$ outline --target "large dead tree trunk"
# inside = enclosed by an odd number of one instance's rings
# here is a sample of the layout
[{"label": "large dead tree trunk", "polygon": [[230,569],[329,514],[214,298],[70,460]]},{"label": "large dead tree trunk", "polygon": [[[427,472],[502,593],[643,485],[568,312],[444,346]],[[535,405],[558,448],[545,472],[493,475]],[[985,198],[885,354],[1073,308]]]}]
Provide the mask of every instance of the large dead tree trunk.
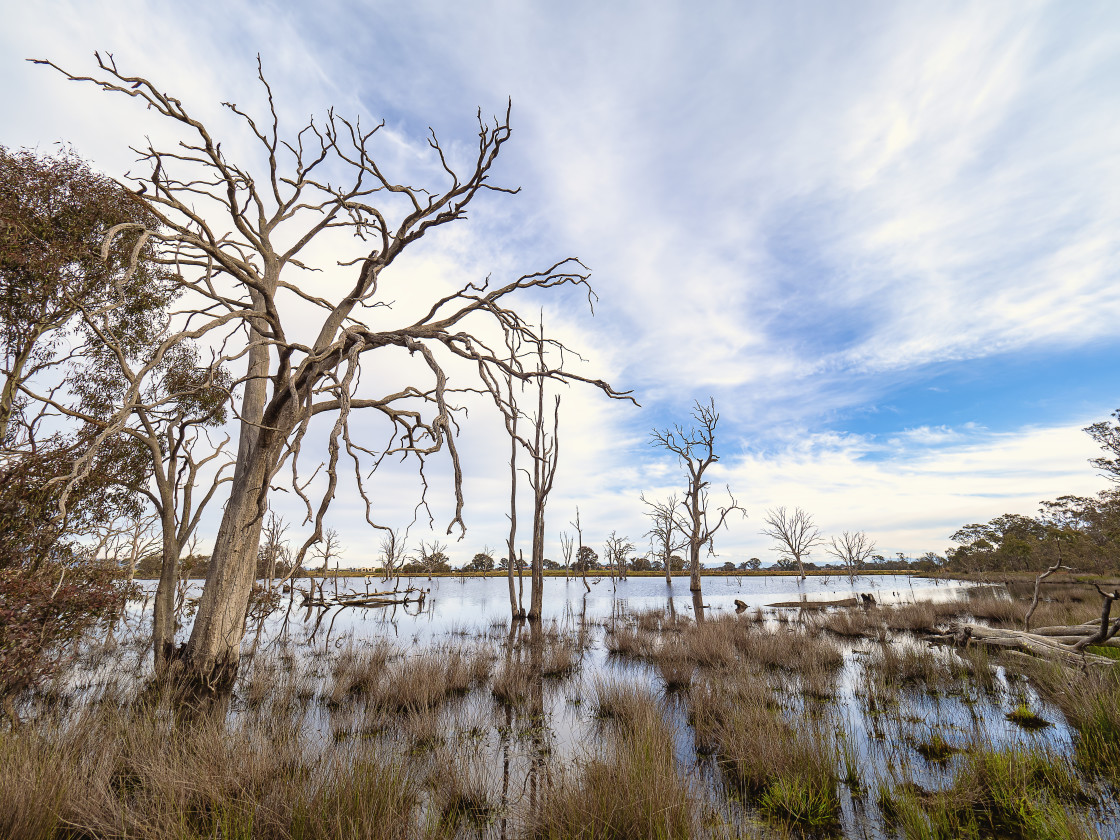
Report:
[{"label": "large dead tree trunk", "polygon": [[[185,654],[187,674],[208,685],[226,683],[235,673],[269,491],[281,465],[291,467],[290,490],[303,501],[314,530],[296,555],[297,566],[323,536],[323,519],[337,490],[339,457],[350,457],[369,525],[380,529],[362,479],[387,453],[419,460],[445,452],[452,465],[454,508],[447,531],[464,530],[462,476],[446,370],[449,361],[464,361],[478,376],[473,386],[500,401],[501,380],[584,382],[615,398],[630,398],[605,384],[557,367],[536,371],[496,354],[474,325],[485,319],[507,347],[537,347],[545,339],[511,307],[515,293],[574,285],[590,288],[586,268],[570,259],[499,285],[467,282],[455,293],[434,295],[429,311],[397,325],[375,330],[361,319],[381,301],[378,280],[407,248],[434,228],[465,218],[469,203],[481,192],[516,193],[490,183],[491,169],[510,134],[508,105],[503,118],[477,122],[477,154],[460,172],[454,170],[434,132],[426,139],[443,182],[427,189],[389,178],[374,157],[381,124],[368,129],[333,112],[283,137],[273,92],[257,68],[267,103],[266,119],[259,122],[235,104],[226,105],[259,141],[260,172],[230,160],[221,143],[182,103],[143,77],[122,74],[112,57],[97,56],[101,77],[63,75],[137,100],[176,125],[185,137],[170,151],[144,146],[140,157],[151,173],[137,179],[136,200],[148,208],[160,227],[141,230],[141,241],[158,243],[155,261],[171,268],[187,302],[176,332],[163,341],[139,375],[140,383],[180,341],[199,340],[218,346],[216,364],[237,360],[246,373],[233,383],[242,390],[237,464],[199,609]],[[319,297],[321,286],[299,286],[310,267],[301,261],[304,250],[322,233],[342,229],[352,232],[352,251],[338,255],[337,264],[352,273],[352,283],[336,300]],[[298,473],[301,448],[314,415],[333,417],[325,461],[326,487],[316,506],[305,494]],[[403,354],[419,382],[379,398],[358,397],[362,374],[379,366],[360,362],[370,352]],[[350,415],[357,410],[383,418],[387,441],[376,448],[355,442]],[[105,428],[102,439],[119,433],[143,389],[139,383],[125,393],[117,424]],[[304,333],[311,318],[322,319],[312,343],[288,336],[291,329]],[[141,226],[130,223],[111,230],[107,241]],[[91,459],[76,464],[72,480],[80,480]]]}]

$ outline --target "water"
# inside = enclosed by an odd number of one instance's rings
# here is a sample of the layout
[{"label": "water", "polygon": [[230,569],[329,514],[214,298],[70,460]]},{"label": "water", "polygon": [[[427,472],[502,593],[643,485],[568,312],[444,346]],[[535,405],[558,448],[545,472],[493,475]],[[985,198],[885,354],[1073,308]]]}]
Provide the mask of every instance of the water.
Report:
[{"label": "water", "polygon": [[[632,625],[634,615],[654,611],[670,616],[692,617],[696,605],[686,577],[677,577],[670,586],[660,577],[591,578],[589,591],[581,579],[545,578],[543,632],[578,640],[575,670],[566,677],[538,680],[532,707],[510,707],[492,695],[492,686],[505,661],[528,658],[529,629],[511,620],[506,577],[402,578],[399,585],[425,589],[424,603],[376,608],[301,608],[308,581],[297,580],[292,610],[286,595],[280,609],[259,625],[250,625],[243,648],[264,663],[272,656],[288,656],[315,678],[318,700],[309,707],[301,726],[317,745],[366,737],[360,704],[351,709],[331,709],[322,699],[329,691],[334,666],[342,652],[385,640],[401,658],[415,657],[440,646],[472,651],[493,658],[491,679],[441,708],[434,728],[450,741],[469,741],[480,771],[496,788],[499,777],[508,786],[509,776],[532,778],[545,765],[570,766],[601,748],[602,722],[596,715],[596,693],[603,680],[637,684],[660,696],[664,714],[672,724],[677,760],[707,802],[730,826],[757,826],[757,814],[726,792],[721,772],[712,760],[699,756],[685,696],[668,692],[651,662],[609,654],[606,640],[611,628]],[[915,749],[936,735],[962,750],[973,743],[1070,755],[1074,735],[1057,709],[1045,703],[1028,683],[996,668],[990,686],[899,684],[890,691],[889,708],[872,699],[867,682],[886,648],[876,641],[837,639],[845,662],[830,678],[829,695],[822,699],[805,694],[805,676],[796,670],[773,670],[773,690],[783,716],[796,728],[824,720],[847,739],[862,769],[864,796],[843,788],[841,830],[844,837],[893,838],[874,800],[877,783],[909,779],[929,791],[950,787],[964,753],[939,764],[915,757]],[[799,622],[819,612],[768,606],[793,601],[836,601],[871,593],[880,605],[959,598],[965,583],[909,576],[819,577],[733,576],[704,577],[702,599],[708,618],[736,613],[736,600],[749,605],[747,616],[761,632],[798,632]],[[326,581],[324,595],[383,591],[392,586],[376,578],[353,577]],[[1009,723],[1004,714],[1023,701],[1053,724],[1034,732]],[[892,650],[921,650],[944,666],[957,659],[954,650],[933,649],[909,634],[896,634]],[[1119,828],[1113,799],[1091,818],[1104,837]],[[418,736],[403,722],[392,735],[404,750],[415,751]],[[137,601],[131,610],[133,631],[145,633],[144,605]],[[253,679],[254,660],[247,660],[242,675],[242,693]],[[186,594],[195,598],[202,587],[195,581]],[[231,714],[247,713],[245,704],[234,704]],[[524,580],[524,598],[527,606],[532,584]]]},{"label": "water", "polygon": [[[313,619],[332,627],[331,638],[349,634],[385,636],[403,642],[422,642],[452,634],[474,634],[510,617],[508,581],[505,577],[472,577],[400,578],[400,589],[411,586],[426,590],[424,607],[337,608],[328,616],[313,615]],[[738,599],[753,609],[780,602],[838,600],[871,593],[880,604],[895,604],[921,600],[942,601],[958,596],[966,583],[906,575],[888,576],[857,576],[852,582],[845,576],[799,578],[785,575],[739,576],[704,576],[702,597],[705,608],[714,612],[733,611]],[[687,577],[675,576],[670,587],[663,577],[640,577],[613,581],[607,577],[588,577],[589,592],[580,578],[545,577],[543,604],[543,620],[566,621],[576,617],[599,623],[620,612],[638,612],[654,609],[670,609],[684,615],[693,614],[694,602]],[[339,577],[336,582],[339,594],[383,591],[394,586],[378,578]],[[524,605],[528,608],[532,584],[526,575],[524,582]],[[297,607],[308,582],[296,579]],[[328,598],[334,593],[336,580],[328,579],[323,588]],[[192,582],[189,598],[200,594],[201,582]],[[155,581],[145,581],[145,589],[154,593]],[[271,627],[283,616],[272,616]],[[297,608],[296,621],[304,619]]]}]

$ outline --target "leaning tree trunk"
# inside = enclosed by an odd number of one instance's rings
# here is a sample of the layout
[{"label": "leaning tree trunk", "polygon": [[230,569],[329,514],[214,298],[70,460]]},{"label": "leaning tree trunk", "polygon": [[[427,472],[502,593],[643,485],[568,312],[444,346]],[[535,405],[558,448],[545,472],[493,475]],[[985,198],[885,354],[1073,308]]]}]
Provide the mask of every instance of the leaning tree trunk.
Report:
[{"label": "leaning tree trunk", "polygon": [[217,535],[204,589],[185,656],[188,675],[210,686],[225,687],[236,676],[241,642],[244,633],[248,605],[256,570],[256,559],[263,522],[261,496],[268,491],[266,481],[275,459],[269,451],[254,450],[239,482],[235,476],[230,499]]},{"label": "leaning tree trunk", "polygon": [[[209,686],[224,688],[236,677],[250,594],[254,580],[270,477],[294,425],[294,413],[289,402],[267,424],[263,423],[268,390],[269,348],[254,332],[255,343],[250,347],[248,369],[242,407],[238,455],[231,486],[231,492],[216,539],[203,592],[184,658],[187,677]],[[255,304],[259,295],[253,292]]]}]

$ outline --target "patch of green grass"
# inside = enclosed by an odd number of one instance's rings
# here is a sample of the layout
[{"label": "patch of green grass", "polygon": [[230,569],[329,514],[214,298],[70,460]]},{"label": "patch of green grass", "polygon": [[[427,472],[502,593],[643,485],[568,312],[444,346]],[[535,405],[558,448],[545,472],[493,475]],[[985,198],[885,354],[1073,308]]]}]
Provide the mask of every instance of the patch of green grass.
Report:
[{"label": "patch of green grass", "polygon": [[915,748],[926,761],[939,764],[947,762],[952,755],[956,754],[959,750],[951,744],[939,733],[934,732],[927,741],[918,743]]},{"label": "patch of green grass", "polygon": [[834,777],[830,780],[811,776],[781,776],[769,785],[758,800],[759,808],[763,815],[775,821],[809,831],[818,832],[838,824],[840,813],[840,804]]},{"label": "patch of green grass", "polygon": [[1120,660],[1120,648],[1114,646],[1104,645],[1091,645],[1087,647],[1087,651],[1101,656],[1116,660]]},{"label": "patch of green grass", "polygon": [[1020,726],[1025,729],[1032,730],[1042,729],[1053,725],[1048,721],[1036,713],[1024,702],[1020,702],[1013,710],[1005,715],[1006,719]]}]

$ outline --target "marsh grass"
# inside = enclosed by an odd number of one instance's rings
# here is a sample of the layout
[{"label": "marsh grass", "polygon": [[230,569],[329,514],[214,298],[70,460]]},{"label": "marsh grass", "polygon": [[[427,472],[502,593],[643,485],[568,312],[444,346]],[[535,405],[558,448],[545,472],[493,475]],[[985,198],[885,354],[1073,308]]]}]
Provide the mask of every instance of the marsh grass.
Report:
[{"label": "marsh grass", "polygon": [[403,656],[388,664],[373,696],[374,701],[396,712],[418,712],[436,708],[451,697],[464,695],[472,686],[487,680],[492,667],[491,655],[480,649],[453,647],[436,647],[411,656]]},{"label": "marsh grass", "polygon": [[784,720],[761,671],[740,667],[718,681],[707,679],[694,685],[689,696],[698,752],[713,754],[729,785],[773,822],[818,832],[838,824],[841,810],[838,789],[840,756],[834,732],[819,722],[801,721],[797,727]]},{"label": "marsh grass", "polygon": [[1120,789],[1120,703],[1116,702],[1120,694],[1120,674],[1115,667],[1079,672],[1040,662],[1029,669],[1032,680],[1046,699],[1058,707],[1077,734],[1074,744],[1075,758],[1079,766],[1088,774],[1102,776],[1115,788]]},{"label": "marsh grass", "polygon": [[356,836],[397,840],[416,836],[414,780],[400,757],[366,749],[354,752],[335,746],[330,753],[315,752],[295,734],[267,736],[249,726],[229,725],[222,714],[194,720],[182,728],[166,716],[143,710],[107,710],[103,707],[60,726],[49,726],[45,719],[19,737],[0,740],[0,837],[27,840],[82,837],[186,838],[190,837],[321,838]]},{"label": "marsh grass", "polygon": [[491,685],[491,695],[502,704],[512,706],[520,706],[530,701],[533,691],[533,670],[530,662],[519,658],[510,658],[501,665]]},{"label": "marsh grass", "polygon": [[[124,644],[101,657],[97,680],[58,680],[50,701],[20,729],[0,733],[0,838],[378,838],[678,838],[867,836],[965,838],[1081,838],[1087,791],[1106,790],[1089,777],[1120,778],[1120,688],[1115,674],[1071,672],[1034,665],[1024,670],[1047,702],[1059,739],[1029,737],[1003,724],[1001,715],[1017,697],[1034,698],[1015,678],[1006,658],[990,658],[983,649],[934,649],[887,625],[920,626],[930,614],[916,609],[902,622],[885,618],[895,607],[797,615],[777,622],[712,610],[698,623],[665,610],[615,614],[599,624],[496,625],[475,640],[460,626],[452,638],[401,651],[386,643],[264,647],[246,665],[229,704],[188,718],[169,712],[167,691],[134,697],[131,648]],[[1037,743],[1061,743],[1066,719],[1076,728],[1073,756],[1067,760],[1036,747]],[[933,618],[973,606],[932,607]],[[603,646],[620,648],[601,666]]]},{"label": "marsh grass", "polygon": [[683,840],[697,836],[695,797],[673,754],[674,734],[666,722],[656,697],[636,686],[607,681],[595,684],[599,713],[604,722],[604,743],[601,753],[584,758],[559,775],[557,782],[547,791],[538,809],[529,816],[522,837],[534,840],[563,840],[581,838],[600,840]]},{"label": "marsh grass", "polygon": [[637,659],[645,659],[651,656],[655,648],[655,638],[651,633],[640,628],[619,622],[615,622],[605,635],[604,645],[611,654]]},{"label": "marsh grass", "polygon": [[888,819],[900,828],[904,837],[957,838],[1018,838],[1022,840],[1049,840],[1053,838],[1085,838],[1095,836],[1082,820],[1087,797],[1073,772],[1061,758],[1050,754],[1014,748],[999,750],[983,745],[975,745],[967,751],[950,787],[937,791],[926,791],[911,783],[893,788],[881,786],[878,804]]},{"label": "marsh grass", "polygon": [[695,669],[695,665],[684,643],[678,638],[673,638],[663,642],[654,655],[653,659],[658,672],[665,684],[667,690],[674,691],[687,688],[691,685]]},{"label": "marsh grass", "polygon": [[815,623],[821,628],[841,637],[854,638],[879,636],[883,623],[878,610],[858,608],[839,608],[833,610],[821,611],[815,618]]}]

